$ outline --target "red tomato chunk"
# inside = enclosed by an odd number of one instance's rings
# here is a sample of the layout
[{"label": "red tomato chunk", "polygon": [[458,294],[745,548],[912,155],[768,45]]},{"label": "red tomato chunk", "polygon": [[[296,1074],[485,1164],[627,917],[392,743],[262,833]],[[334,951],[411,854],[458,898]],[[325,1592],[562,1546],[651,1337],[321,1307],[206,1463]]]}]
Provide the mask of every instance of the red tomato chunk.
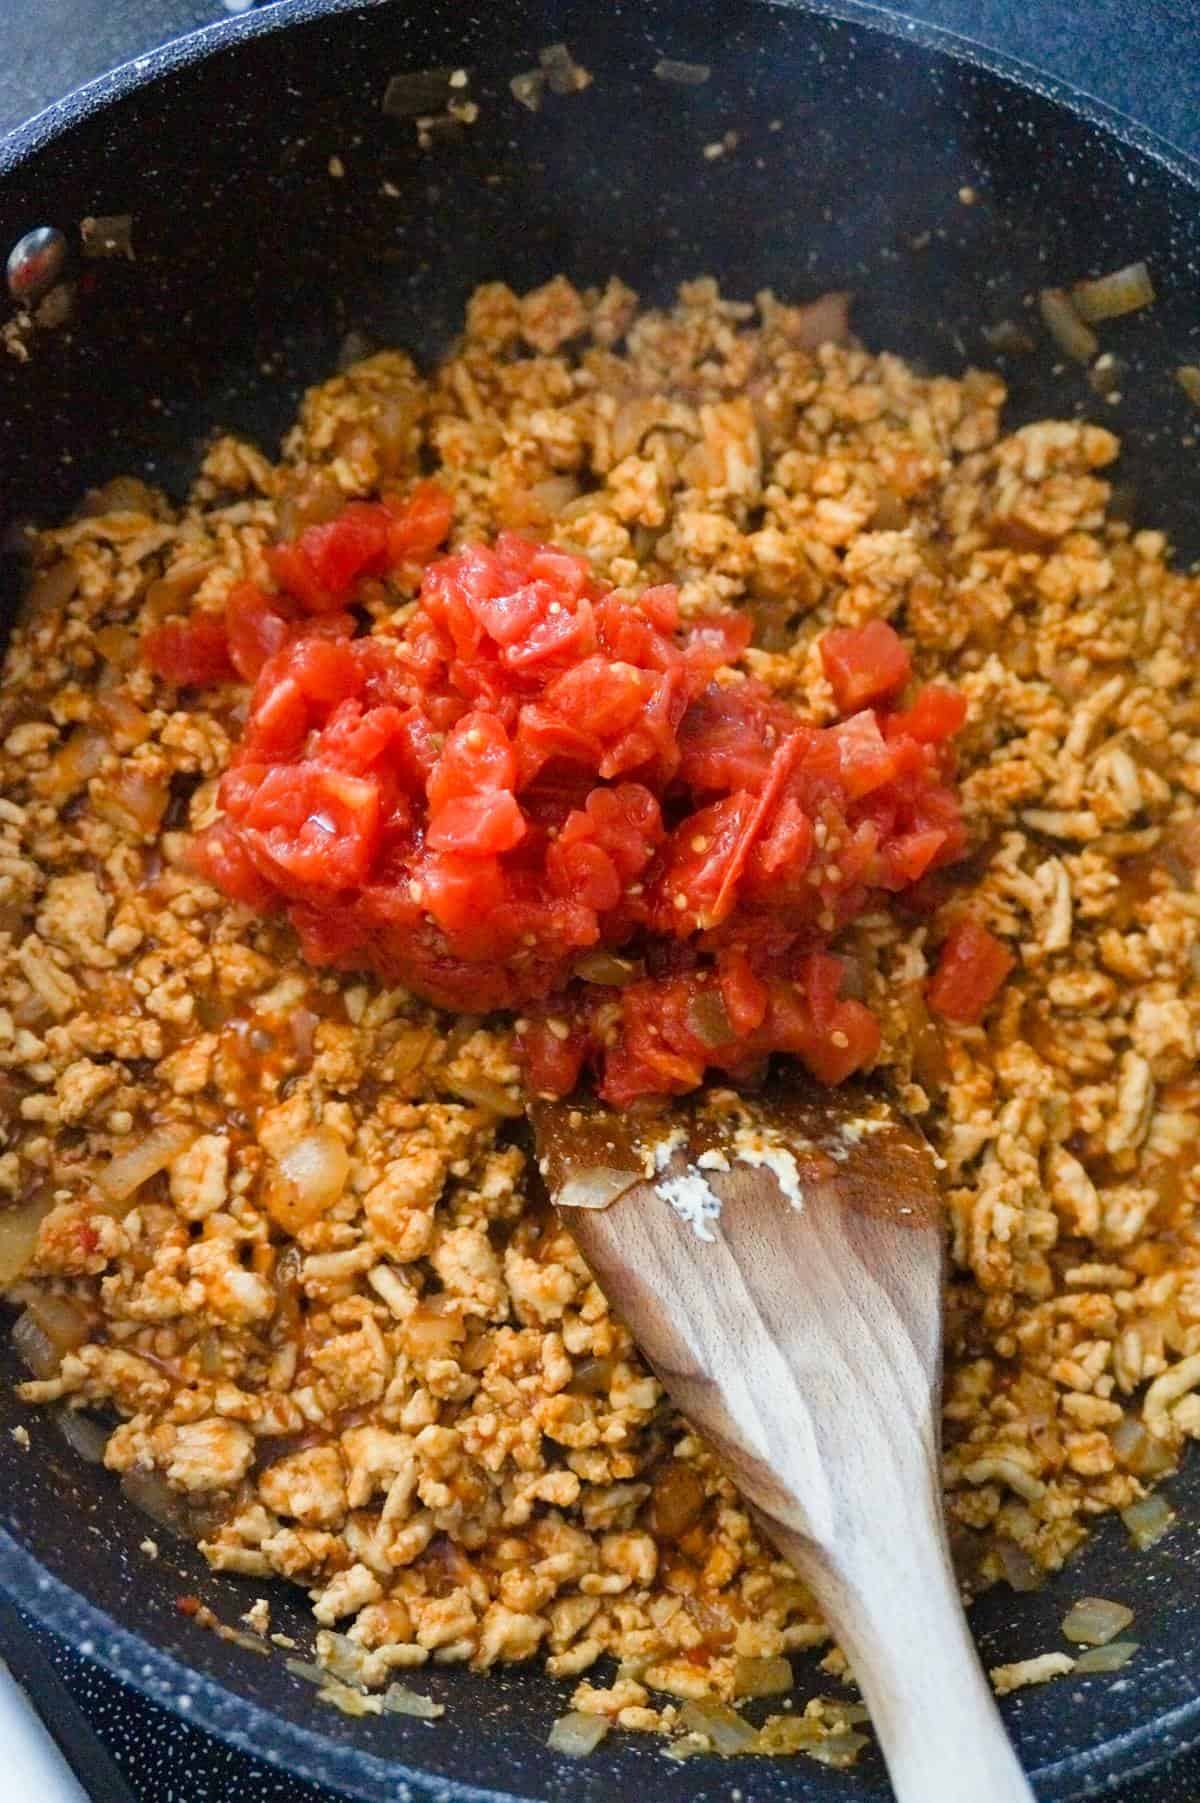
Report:
[{"label": "red tomato chunk", "polygon": [[927,990],[929,1006],[944,1018],[961,1024],[973,1024],[979,1021],[1015,965],[1015,958],[998,938],[977,922],[967,919],[954,927],[943,945],[938,964]]},{"label": "red tomato chunk", "polygon": [[233,899],[286,911],[311,962],[374,970],[449,1009],[520,1011],[519,1041],[535,1088],[565,1094],[587,1069],[614,1104],[693,1089],[714,1066],[736,1081],[754,1078],[773,1052],[797,1056],[821,1081],[837,1083],[875,1058],[880,1029],[829,944],[856,915],[962,856],[965,846],[949,743],[966,710],[955,692],[927,687],[901,713],[890,706],[909,680],[908,651],[881,622],[826,638],[824,660],[844,718],[826,729],[807,723],[759,682],[731,673],[750,637],[747,618],[732,613],[681,624],[675,589],[660,586],[628,602],[596,579],[585,560],[507,533],[427,566],[417,606],[401,629],[353,637],[356,585],[432,554],[450,525],[449,500],[427,483],[406,503],[355,504],[272,554],[275,596],[241,584],[227,603],[228,659],[253,686],[243,735],[219,790],[223,818],[197,841],[197,864]]}]

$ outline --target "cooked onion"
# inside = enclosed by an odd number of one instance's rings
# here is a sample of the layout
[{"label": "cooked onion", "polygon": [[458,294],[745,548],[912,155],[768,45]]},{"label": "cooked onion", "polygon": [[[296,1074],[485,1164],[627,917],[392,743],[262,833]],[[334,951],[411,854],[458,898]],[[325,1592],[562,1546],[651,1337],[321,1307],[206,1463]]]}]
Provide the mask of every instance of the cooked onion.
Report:
[{"label": "cooked onion", "polygon": [[1020,1593],[1031,1592],[1039,1587],[1043,1579],[1027,1552],[1015,1542],[1002,1538],[997,1544],[997,1552],[1004,1569],[1004,1577],[1014,1591]]},{"label": "cooked onion", "polygon": [[445,1713],[445,1707],[426,1695],[417,1692],[394,1681],[386,1688],[381,1699],[385,1712],[401,1714],[423,1720],[436,1720]]},{"label": "cooked onion", "polygon": [[58,611],[72,598],[79,584],[79,568],[74,559],[68,556],[40,571],[33,579],[24,600],[25,617]]},{"label": "cooked onion", "polygon": [[314,1219],[332,1206],[342,1195],[349,1172],[350,1160],[342,1139],[329,1127],[316,1127],[303,1135],[279,1157],[278,1168],[285,1181],[294,1186],[299,1210],[308,1219]]},{"label": "cooked onion", "polygon": [[1189,399],[1194,405],[1200,406],[1200,366],[1194,365],[1180,365],[1175,372],[1177,382]]},{"label": "cooked onion", "polygon": [[558,1206],[596,1210],[606,1209],[641,1180],[639,1174],[605,1167],[592,1167],[568,1179],[554,1197]]},{"label": "cooked onion", "polygon": [[711,74],[710,65],[680,61],[663,57],[655,65],[653,71],[654,76],[665,83],[686,86],[699,86],[707,82]]},{"label": "cooked onion", "polygon": [[585,981],[599,985],[621,987],[630,984],[637,976],[637,969],[632,961],[605,950],[596,950],[584,954],[577,959],[574,966],[574,975]]},{"label": "cooked onion", "polygon": [[465,1328],[462,1317],[461,1305],[438,1296],[418,1303],[403,1322],[402,1337],[405,1348],[409,1355],[421,1361],[448,1356],[454,1346],[459,1344],[465,1339]]},{"label": "cooked onion", "polygon": [[166,1168],[171,1161],[190,1145],[197,1136],[197,1129],[180,1122],[169,1122],[153,1128],[137,1143],[114,1156],[96,1181],[105,1198],[115,1203],[125,1202],[148,1180]]},{"label": "cooked onion", "polygon": [[89,1320],[87,1310],[73,1298],[45,1292],[37,1295],[28,1305],[26,1312],[31,1315],[56,1351],[61,1355],[82,1345],[89,1336]]},{"label": "cooked onion", "polygon": [[474,1106],[482,1108],[503,1118],[514,1119],[522,1117],[525,1111],[523,1103],[501,1084],[485,1077],[477,1075],[462,1077],[448,1074],[443,1085],[452,1094]]},{"label": "cooked onion", "polygon": [[757,1738],[757,1730],[735,1710],[720,1701],[705,1698],[685,1702],[680,1712],[680,1719],[688,1729],[706,1735],[717,1752],[725,1756],[730,1756],[747,1751]]},{"label": "cooked onion", "polygon": [[1138,261],[1098,278],[1077,282],[1071,290],[1070,300],[1078,316],[1089,323],[1098,322],[1132,313],[1152,304],[1157,299],[1146,262]]},{"label": "cooked onion", "polygon": [[85,1462],[94,1465],[101,1465],[110,1431],[93,1418],[70,1407],[63,1407],[56,1412],[55,1419],[61,1433],[68,1444]]},{"label": "cooked onion", "polygon": [[1166,1445],[1148,1432],[1142,1420],[1135,1416],[1127,1415],[1116,1425],[1111,1437],[1114,1451],[1126,1469],[1139,1478],[1150,1479],[1161,1476],[1174,1469],[1178,1461]]},{"label": "cooked onion", "polygon": [[650,1505],[650,1524],[652,1533],[660,1540],[677,1541],[693,1527],[700,1518],[706,1502],[706,1491],[701,1477],[689,1462],[671,1458],[655,1478]]},{"label": "cooked onion", "polygon": [[120,1488],[133,1505],[158,1525],[179,1538],[194,1541],[207,1537],[218,1530],[228,1511],[227,1504],[211,1495],[190,1498],[171,1488],[160,1472],[135,1469],[122,1473]]},{"label": "cooked onion", "polygon": [[1135,1503],[1121,1512],[1121,1518],[1139,1550],[1145,1550],[1151,1547],[1167,1533],[1176,1518],[1175,1512],[1161,1495],[1154,1494]]},{"label": "cooked onion", "polygon": [[131,213],[100,216],[87,216],[80,220],[81,247],[84,257],[96,259],[123,257],[133,261],[132,234],[133,219]]},{"label": "cooked onion", "polygon": [[0,1210],[0,1286],[11,1284],[23,1274],[34,1253],[40,1224],[52,1205],[49,1193],[40,1193],[34,1197],[13,1207]]},{"label": "cooked onion", "polygon": [[1020,325],[1009,319],[1004,319],[996,323],[982,328],[982,335],[991,348],[1002,355],[1020,355],[1032,353],[1036,347],[1034,341]]},{"label": "cooked onion", "polygon": [[169,784],[161,778],[151,775],[135,763],[127,763],[113,778],[111,784],[103,785],[92,800],[95,813],[122,833],[138,838],[150,838],[157,832],[170,799]]},{"label": "cooked onion", "polygon": [[852,295],[847,291],[830,291],[808,304],[795,309],[798,319],[788,327],[788,336],[803,349],[816,349],[825,344],[845,344],[850,341],[849,312]]},{"label": "cooked onion", "polygon": [[12,1328],[12,1342],[22,1362],[35,1378],[43,1380],[54,1377],[59,1371],[61,1359],[49,1338],[29,1310],[25,1310],[17,1319]]},{"label": "cooked onion", "polygon": [[1114,1641],[1107,1644],[1092,1648],[1078,1657],[1074,1669],[1077,1674],[1099,1673],[1117,1671],[1127,1663],[1139,1649],[1139,1643],[1128,1641]]},{"label": "cooked onion", "polygon": [[1123,1605],[1097,1598],[1084,1598],[1074,1605],[1063,1620],[1062,1631],[1066,1639],[1077,1644],[1094,1647],[1106,1645],[1133,1621],[1133,1611]]},{"label": "cooked onion", "polygon": [[734,1695],[739,1698],[752,1698],[785,1694],[793,1688],[794,1675],[789,1661],[783,1657],[760,1657],[744,1656],[736,1661],[733,1677]]},{"label": "cooked onion", "polygon": [[60,805],[77,792],[92,776],[96,775],[112,749],[106,738],[98,733],[77,727],[52,758],[45,775],[38,783],[39,790],[47,799]]},{"label": "cooked onion", "polygon": [[868,1744],[868,1738],[852,1729],[823,1737],[808,1749],[808,1755],[819,1763],[838,1769],[844,1769],[854,1764],[859,1754]]},{"label": "cooked onion", "polygon": [[759,1733],[754,1746],[755,1753],[771,1756],[786,1756],[810,1751],[823,1736],[824,1730],[814,1718],[801,1715],[772,1715],[767,1719]]},{"label": "cooked onion", "polygon": [[1043,320],[1059,348],[1069,356],[1082,362],[1089,362],[1099,351],[1099,339],[1075,310],[1068,295],[1061,289],[1044,289],[1039,296],[1039,306]]},{"label": "cooked onion", "polygon": [[609,1723],[605,1717],[571,1710],[553,1723],[546,1744],[552,1750],[574,1758],[585,1757],[593,1752],[608,1733]]}]

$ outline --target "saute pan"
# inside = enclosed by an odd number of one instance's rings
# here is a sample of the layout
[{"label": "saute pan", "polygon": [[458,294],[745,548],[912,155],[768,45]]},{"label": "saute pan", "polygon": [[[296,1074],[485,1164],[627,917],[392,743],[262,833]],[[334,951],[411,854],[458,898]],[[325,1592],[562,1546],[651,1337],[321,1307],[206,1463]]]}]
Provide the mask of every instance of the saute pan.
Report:
[{"label": "saute pan", "polygon": [[[958,42],[866,6],[735,0],[523,0],[477,7],[464,0],[297,0],[187,38],[74,95],[0,146],[0,255],[31,227],[57,227],[76,251],[83,217],[131,214],[133,253],[72,264],[73,315],[32,332],[24,359],[0,347],[0,508],[7,619],[19,590],[14,525],[61,516],[85,487],[130,469],[179,491],[208,432],[231,427],[274,445],[303,385],[330,370],[348,333],[431,357],[449,344],[471,288],[489,278],[529,287],[562,270],[583,284],[617,273],[650,299],[705,271],[739,295],[769,286],[790,299],[849,287],[859,336],[945,372],[997,362],[1011,384],[1011,420],[1087,413],[1120,430],[1134,516],[1169,529],[1183,558],[1200,554],[1200,486],[1191,475],[1200,420],[1172,378],[1176,365],[1200,360],[1200,170],[1125,120]],[[148,1528],[109,1480],[10,1398],[13,1363],[0,1351],[0,1582],[38,1618],[115,1672],[235,1744],[364,1799],[623,1799],[652,1786],[658,1799],[869,1800],[889,1794],[879,1762],[833,1774],[801,1761],[672,1766],[650,1741],[612,1736],[588,1762],[566,1763],[543,1745],[566,1691],[533,1669],[497,1674],[431,1669],[428,1682],[447,1714],[433,1726],[396,1717],[345,1720],[283,1666],[208,1634],[176,1609],[179,1594],[198,1591],[227,1622],[247,1607],[250,1592],[166,1538],[154,1563],[138,1550]],[[1043,1799],[1089,1797],[1199,1738],[1200,1462],[1169,1486],[1181,1520],[1154,1551],[1138,1554],[1113,1520],[1055,1582],[1032,1596],[994,1589],[972,1617],[989,1664],[1052,1650],[1068,1602],[1091,1593],[1132,1606],[1143,1651],[1119,1676],[1028,1690],[1004,1704],[1017,1745]],[[1103,399],[1047,348],[1003,358],[984,333],[1001,321],[1027,322],[1033,292],[1145,256],[1155,271],[1158,305],[1105,334],[1121,365],[1120,400]],[[446,132],[382,110],[390,77],[439,67],[467,68],[478,118]],[[593,79],[529,111],[509,85],[560,42]],[[275,1625],[308,1646],[305,1600],[282,1591],[271,1598]],[[707,80],[663,80],[661,61],[707,66]],[[809,1695],[830,1681],[800,1668]],[[27,1424],[28,1450],[7,1430]]]}]

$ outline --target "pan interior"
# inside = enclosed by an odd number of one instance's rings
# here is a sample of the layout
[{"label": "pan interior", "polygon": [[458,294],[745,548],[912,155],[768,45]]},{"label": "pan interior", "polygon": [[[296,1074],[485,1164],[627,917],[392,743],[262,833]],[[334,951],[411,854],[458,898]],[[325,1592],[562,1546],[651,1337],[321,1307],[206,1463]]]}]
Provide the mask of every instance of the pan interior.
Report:
[{"label": "pan interior", "polygon": [[[37,223],[73,231],[84,215],[132,213],[135,256],[85,264],[70,326],[34,334],[28,362],[0,352],[0,526],[62,515],[85,486],[129,468],[180,492],[208,433],[231,427],[273,448],[305,383],[329,372],[348,331],[431,358],[450,343],[471,289],[488,279],[528,288],[561,270],[583,285],[617,273],[651,301],[694,274],[713,273],[739,298],[768,286],[789,300],[853,288],[856,328],[865,341],[949,373],[998,362],[1011,387],[1010,421],[1085,413],[1121,432],[1137,518],[1169,529],[1184,559],[1200,554],[1200,487],[1181,478],[1196,421],[1171,372],[1196,357],[1196,193],[1188,174],[992,69],[854,21],[746,0],[591,8],[536,0],[486,12],[443,1],[423,8],[302,6],[211,37],[210,50],[139,86],[132,76],[0,178],[0,248]],[[211,1574],[192,1550],[164,1542],[157,1562],[138,1550],[148,1530],[105,1475],[82,1465],[51,1427],[12,1401],[9,1354],[0,1358],[0,1526],[81,1604],[0,1540],[0,1570],[43,1617],[166,1701],[190,1694],[192,1719],[367,1798],[402,1797],[403,1765],[417,1795],[619,1797],[650,1781],[664,1799],[723,1794],[748,1768],[671,1766],[656,1745],[617,1736],[581,1766],[555,1760],[543,1741],[569,1690],[529,1669],[483,1676],[431,1669],[429,1688],[448,1708],[436,1729],[390,1716],[352,1721],[313,1705],[311,1689],[271,1661],[218,1641],[178,1613],[178,1595],[197,1591],[231,1622],[260,1588]],[[1109,1521],[1057,1582],[1032,1597],[994,1590],[972,1617],[989,1664],[1058,1648],[1063,1612],[1079,1595],[1117,1596],[1135,1609],[1142,1654],[1122,1680],[1069,1681],[1014,1697],[1005,1712],[1045,1798],[1084,1796],[1200,1733],[1188,1658],[1200,1632],[1200,1570],[1185,1526],[1150,1553],[1135,1556],[1119,1523]],[[983,328],[1027,316],[1036,289],[1145,257],[1152,260],[1160,303],[1105,335],[1124,367],[1120,404],[1107,405],[1050,349],[999,360]],[[386,117],[379,106],[390,75],[444,66],[469,68],[478,120],[423,144],[413,120]],[[753,1770],[754,1800],[887,1797],[877,1760],[847,1775],[767,1761]],[[588,88],[525,109],[509,89],[545,46],[564,41],[593,78]],[[310,1627],[302,1596],[272,1592],[274,1625],[308,1647]],[[700,84],[667,83],[653,73],[662,57],[710,68]],[[1200,1503],[1200,1473],[1193,1463],[1172,1487],[1184,1516]],[[830,1686],[814,1667],[803,1670],[804,1695]],[[10,611],[19,572],[9,556],[4,571]],[[29,1451],[4,1429],[29,1427]]]}]

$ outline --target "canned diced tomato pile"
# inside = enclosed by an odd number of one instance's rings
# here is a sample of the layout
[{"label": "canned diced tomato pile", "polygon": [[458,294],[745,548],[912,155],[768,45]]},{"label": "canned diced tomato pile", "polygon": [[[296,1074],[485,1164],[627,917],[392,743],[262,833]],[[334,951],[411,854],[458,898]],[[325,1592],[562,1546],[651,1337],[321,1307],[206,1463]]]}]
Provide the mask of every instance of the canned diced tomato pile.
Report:
[{"label": "canned diced tomato pile", "polygon": [[[595,578],[585,559],[508,533],[427,565],[417,607],[402,628],[355,636],[357,584],[435,550],[450,526],[449,499],[428,483],[403,504],[357,504],[272,552],[277,595],[239,584],[221,617],[206,614],[151,639],[147,655],[176,680],[255,677],[245,732],[219,791],[223,817],[196,846],[200,866],[232,897],[260,909],[285,909],[311,962],[370,969],[452,1010],[518,1010],[529,1083],[542,1093],[567,1094],[588,1069],[613,1103],[692,1090],[712,1067],[737,1080],[757,1077],[771,1053],[793,1054],[819,1079],[835,1084],[873,1059],[880,1029],[831,945],[842,928],[881,898],[904,895],[965,850],[951,742],[966,713],[961,695],[939,685],[910,689],[909,652],[885,621],[828,632],[819,650],[840,718],[819,727],[735,666],[751,639],[748,616],[732,612],[681,622],[676,588],[662,585],[628,599]],[[975,1018],[1008,972],[1007,953],[979,928],[936,975],[930,998],[951,1019]]]}]

